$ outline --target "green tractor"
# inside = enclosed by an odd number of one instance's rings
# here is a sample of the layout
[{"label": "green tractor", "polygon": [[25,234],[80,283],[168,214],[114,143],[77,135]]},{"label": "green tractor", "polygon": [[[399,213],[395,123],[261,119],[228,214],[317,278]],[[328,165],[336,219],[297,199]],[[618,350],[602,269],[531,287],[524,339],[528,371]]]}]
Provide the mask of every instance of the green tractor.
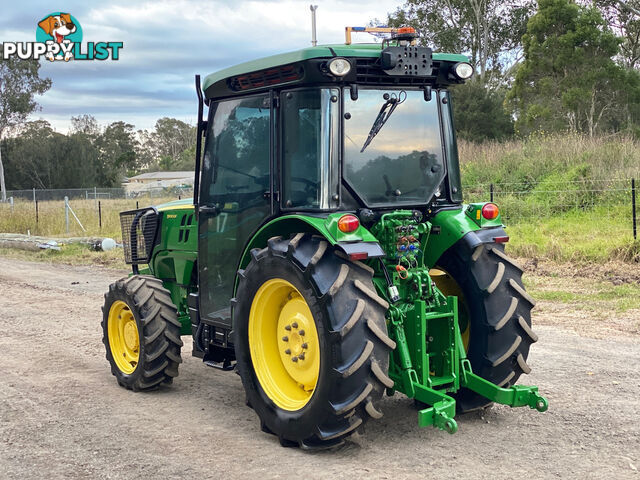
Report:
[{"label": "green tractor", "polygon": [[458,429],[454,415],[498,403],[545,411],[549,405],[534,386],[514,385],[522,374],[531,371],[526,362],[530,345],[537,340],[529,317],[534,301],[523,287],[520,267],[503,252],[507,235],[495,203],[462,204],[460,173],[449,87],[468,79],[474,70],[463,55],[438,53],[416,45],[413,30],[391,29],[392,37],[381,43],[318,46],[245,63],[196,80],[199,103],[194,199],[120,213],[125,256],[134,273],[112,284],[105,296],[102,325],[107,358],[119,385],[139,392],[173,382],[181,362],[181,335],[193,336],[193,354],[209,366],[240,374],[248,406],[256,411],[263,431],[277,436],[282,445],[321,449],[337,445],[370,420],[382,417],[383,394],[403,393],[418,405],[418,422],[453,433]]}]

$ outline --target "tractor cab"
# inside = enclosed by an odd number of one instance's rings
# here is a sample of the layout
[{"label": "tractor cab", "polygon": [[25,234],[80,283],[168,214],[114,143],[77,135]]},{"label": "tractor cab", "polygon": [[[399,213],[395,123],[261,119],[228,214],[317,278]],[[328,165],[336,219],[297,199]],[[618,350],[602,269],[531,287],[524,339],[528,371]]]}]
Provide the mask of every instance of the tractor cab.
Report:
[{"label": "tractor cab", "polygon": [[[351,44],[314,47],[243,64],[206,76],[203,87],[210,114],[200,129],[206,134],[199,192],[199,250],[211,263],[200,263],[200,311],[222,326],[231,327],[230,299],[234,296],[235,274],[252,235],[271,218],[303,212],[316,217],[339,211],[365,212],[365,217],[387,209],[417,209],[425,213],[436,206],[459,204],[462,200],[457,152],[447,86],[463,82],[473,71],[463,55],[434,54],[430,48],[415,45],[415,31],[406,29],[387,29],[393,36],[382,44]],[[347,42],[352,29],[347,28]]]}]

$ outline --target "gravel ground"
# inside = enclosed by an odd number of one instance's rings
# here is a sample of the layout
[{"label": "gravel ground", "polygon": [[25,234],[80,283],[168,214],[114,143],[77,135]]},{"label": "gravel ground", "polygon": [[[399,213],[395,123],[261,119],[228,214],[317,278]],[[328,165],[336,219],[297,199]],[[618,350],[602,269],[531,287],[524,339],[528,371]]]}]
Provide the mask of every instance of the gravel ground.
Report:
[{"label": "gravel ground", "polygon": [[[206,367],[199,359],[189,356],[191,341],[186,338],[180,374],[172,386],[150,393],[133,393],[117,386],[105,359],[100,327],[102,296],[108,284],[127,273],[93,267],[54,266],[0,257],[0,477],[5,478],[248,478],[430,478],[454,477],[479,479],[514,478],[640,478],[640,335],[619,333],[600,339],[574,332],[562,319],[555,325],[553,313],[561,311],[561,304],[543,303],[537,311],[539,342],[533,346],[529,359],[534,371],[521,381],[537,384],[550,401],[549,411],[543,414],[524,408],[516,409],[500,406],[458,417],[459,431],[454,435],[417,427],[417,415],[411,401],[399,394],[383,401],[384,417],[338,450],[312,453],[282,448],[274,437],[261,432],[254,412],[245,406],[240,377]],[[592,317],[592,322],[608,322],[607,318]]]}]

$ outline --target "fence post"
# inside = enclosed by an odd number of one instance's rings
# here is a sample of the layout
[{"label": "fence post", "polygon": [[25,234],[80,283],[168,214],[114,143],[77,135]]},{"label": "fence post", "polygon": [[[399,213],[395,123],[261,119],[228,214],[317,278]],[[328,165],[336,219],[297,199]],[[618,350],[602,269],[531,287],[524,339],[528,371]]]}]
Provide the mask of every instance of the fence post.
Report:
[{"label": "fence post", "polygon": [[66,232],[68,235],[69,231],[69,208],[68,197],[66,196],[64,197],[65,213],[65,218]]},{"label": "fence post", "polygon": [[14,199],[12,195],[9,199],[9,201],[11,209],[11,213],[15,212],[14,211]]},{"label": "fence post", "polygon": [[139,209],[139,203],[136,199],[136,210]]},{"label": "fence post", "polygon": [[36,221],[36,225],[39,221],[39,217],[38,204],[38,200],[36,200],[35,203]]},{"label": "fence post", "polygon": [[33,191],[33,199],[35,205],[36,202],[36,190],[34,186]]},{"label": "fence post", "polygon": [[494,203],[494,185],[492,182],[490,185],[490,202]]},{"label": "fence post", "polygon": [[101,203],[102,202],[98,201],[98,207],[99,225],[100,230],[102,227],[101,210]]},{"label": "fence post", "polygon": [[632,193],[632,214],[633,230],[633,234],[634,240],[637,240],[637,227],[636,204],[636,191],[635,180],[636,179],[632,178],[631,183],[632,189],[631,187]]}]

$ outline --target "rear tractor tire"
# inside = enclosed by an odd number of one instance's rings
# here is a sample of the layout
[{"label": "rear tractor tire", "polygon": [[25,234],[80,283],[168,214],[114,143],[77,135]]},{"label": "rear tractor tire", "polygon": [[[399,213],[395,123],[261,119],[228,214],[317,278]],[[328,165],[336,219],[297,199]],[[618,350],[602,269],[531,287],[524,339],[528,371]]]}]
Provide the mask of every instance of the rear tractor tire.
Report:
[{"label": "rear tractor tire", "polygon": [[[522,373],[528,373],[532,370],[526,362],[531,344],[537,341],[537,336],[531,329],[531,310],[536,303],[526,291],[522,282],[522,270],[511,258],[506,255],[502,244],[492,243],[478,246],[472,251],[463,247],[449,249],[438,261],[431,276],[442,293],[459,296],[460,328],[464,345],[474,373],[504,388],[514,385]],[[482,408],[492,403],[484,397],[464,388],[455,394],[458,411],[462,413]]]},{"label": "rear tractor tire", "polygon": [[177,318],[177,312],[169,293],[163,286],[161,280],[151,276],[134,275],[111,284],[105,296],[102,325],[103,331],[103,340],[106,350],[106,359],[110,362],[112,372],[121,386],[136,391],[155,389],[162,383],[170,383],[178,374],[178,365],[182,361],[180,351],[182,344],[180,337],[180,324]]},{"label": "rear tractor tire", "polygon": [[260,419],[262,430],[277,436],[283,446],[299,446],[303,448],[327,448],[342,444],[345,438],[361,428],[371,418],[380,418],[379,401],[385,389],[393,387],[393,381],[387,376],[389,353],[396,345],[387,335],[385,316],[389,304],[376,294],[372,279],[373,271],[363,263],[350,261],[346,256],[329,245],[324,238],[299,233],[289,240],[278,237],[270,239],[267,248],[252,250],[252,259],[245,270],[239,270],[239,282],[234,307],[234,330],[237,365],[247,396],[247,404],[254,409]]}]

